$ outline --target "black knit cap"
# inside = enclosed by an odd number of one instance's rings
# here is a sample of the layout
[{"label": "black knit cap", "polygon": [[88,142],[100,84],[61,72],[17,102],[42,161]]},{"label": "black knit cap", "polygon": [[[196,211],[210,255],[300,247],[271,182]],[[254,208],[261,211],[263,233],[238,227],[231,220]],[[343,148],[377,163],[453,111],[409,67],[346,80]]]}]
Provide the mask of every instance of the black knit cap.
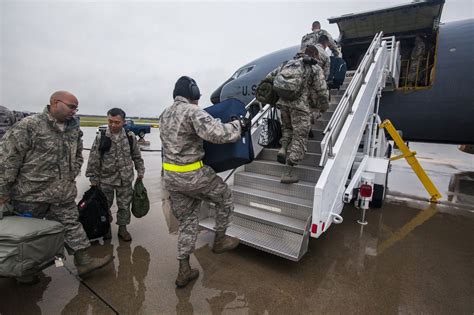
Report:
[{"label": "black knit cap", "polygon": [[[173,91],[173,99],[177,96],[181,96],[186,98],[192,101],[199,100],[201,95],[200,96],[199,90],[195,81],[191,78],[190,77],[182,76],[177,81],[175,85],[175,87]],[[191,89],[191,84],[195,85],[195,87],[197,91],[197,93],[193,93]]]}]

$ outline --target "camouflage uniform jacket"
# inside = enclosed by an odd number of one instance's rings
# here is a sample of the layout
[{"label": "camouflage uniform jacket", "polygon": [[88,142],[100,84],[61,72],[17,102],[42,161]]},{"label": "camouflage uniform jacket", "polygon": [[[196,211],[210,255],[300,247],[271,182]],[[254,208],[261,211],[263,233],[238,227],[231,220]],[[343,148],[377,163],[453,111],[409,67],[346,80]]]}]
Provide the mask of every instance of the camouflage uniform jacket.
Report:
[{"label": "camouflage uniform jacket", "polygon": [[[279,99],[277,103],[280,106],[286,106],[294,108],[310,113],[310,108],[314,109],[317,108],[324,112],[329,106],[329,93],[327,87],[326,82],[322,68],[318,65],[311,66],[311,70],[302,91],[301,97],[296,100],[290,101],[282,99]],[[283,67],[286,64],[284,63],[267,75],[266,80],[273,80]],[[305,65],[305,67],[310,67],[309,65]]]},{"label": "camouflage uniform jacket", "polygon": [[12,111],[5,107],[0,105],[0,141],[4,135],[7,131],[16,121],[16,119]]},{"label": "camouflage uniform jacket", "polygon": [[79,175],[83,161],[82,152],[82,132],[79,127],[79,122],[75,117],[66,122],[64,132],[59,128],[55,120],[49,113],[49,105],[43,112],[26,118],[14,125],[6,134],[0,148],[0,197],[9,197],[13,200],[27,202],[42,202],[56,204],[74,202],[77,192],[75,178]]},{"label": "camouflage uniform jacket", "polygon": [[[240,139],[241,131],[240,123],[236,121],[224,124],[211,116],[205,111],[201,109],[196,105],[190,104],[186,98],[177,95],[172,106],[166,108],[159,118],[160,135],[163,151],[163,162],[178,165],[186,165],[202,160],[205,154],[203,147],[203,139],[209,142],[218,144],[235,142]],[[216,174],[209,166],[205,166],[197,170],[183,173],[164,171],[164,177],[166,188],[171,191],[182,191],[200,189],[210,184]]]},{"label": "camouflage uniform jacket", "polygon": [[329,76],[330,72],[330,59],[326,52],[324,48],[321,44],[317,44],[316,47],[318,51],[319,55],[318,60],[318,64],[323,70],[326,81],[327,80]]},{"label": "camouflage uniform jacket", "polygon": [[415,60],[423,58],[425,53],[425,43],[422,41],[424,40],[415,40],[415,45],[411,53],[410,58],[412,61]]},{"label": "camouflage uniform jacket", "polygon": [[133,132],[129,132],[133,139],[133,152],[130,152],[130,146],[127,134],[123,128],[117,137],[113,137],[108,127],[104,135],[111,138],[111,146],[109,152],[104,152],[102,157],[99,148],[101,133],[99,132],[92,145],[86,171],[86,176],[90,178],[91,182],[96,183],[102,183],[115,186],[119,186],[133,182],[134,175],[133,164],[139,176],[143,176],[145,171],[144,160],[142,159],[140,149],[135,136]]},{"label": "camouflage uniform jacket", "polygon": [[339,51],[335,42],[331,35],[325,30],[321,29],[309,33],[302,37],[301,44],[301,50],[302,50],[307,47],[307,46],[312,45],[316,46],[321,35],[325,35],[328,37],[329,41],[328,45],[330,49],[335,57],[339,56]]}]

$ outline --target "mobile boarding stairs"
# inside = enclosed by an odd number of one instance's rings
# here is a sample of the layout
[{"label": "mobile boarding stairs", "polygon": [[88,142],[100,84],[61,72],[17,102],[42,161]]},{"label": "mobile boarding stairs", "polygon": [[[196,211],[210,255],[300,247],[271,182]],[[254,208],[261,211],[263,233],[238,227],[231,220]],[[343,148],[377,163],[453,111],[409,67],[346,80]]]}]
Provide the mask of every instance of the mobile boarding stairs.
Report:
[{"label": "mobile boarding stairs", "polygon": [[[308,250],[309,237],[319,238],[334,223],[341,223],[343,219],[341,215],[344,202],[350,202],[355,197],[353,193],[362,179],[371,182],[374,189],[371,201],[374,206],[380,206],[385,196],[385,189],[389,166],[389,146],[383,130],[379,129],[378,104],[383,91],[393,91],[398,85],[400,62],[400,48],[394,37],[385,38],[380,32],[374,38],[357,70],[346,73],[345,81],[340,90],[331,90],[331,100],[329,109],[312,126],[314,137],[308,141],[307,152],[303,161],[294,169],[300,180],[297,184],[281,184],[280,178],[285,166],[276,161],[277,149],[262,148],[257,142],[262,126],[262,121],[267,115],[271,105],[264,105],[260,111],[252,120],[252,138],[256,159],[251,163],[231,171],[223,176],[232,189],[235,208],[232,222],[227,230],[227,234],[238,237],[242,243],[273,254],[295,261],[299,261]],[[200,226],[214,231],[215,219],[215,210],[212,204],[203,202],[200,219]]]}]

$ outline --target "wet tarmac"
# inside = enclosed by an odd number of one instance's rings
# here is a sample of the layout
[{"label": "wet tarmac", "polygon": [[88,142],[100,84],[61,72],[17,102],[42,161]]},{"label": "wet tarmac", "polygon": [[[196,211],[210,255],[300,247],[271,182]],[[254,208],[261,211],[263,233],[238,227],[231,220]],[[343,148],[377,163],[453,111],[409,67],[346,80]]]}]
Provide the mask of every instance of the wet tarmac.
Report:
[{"label": "wet tarmac", "polygon": [[[82,280],[76,277],[71,257],[67,259],[65,268],[50,267],[42,273],[40,283],[33,286],[23,286],[10,279],[0,279],[0,314],[218,314],[222,313],[243,314],[361,313],[366,314],[474,314],[474,155],[459,152],[455,146],[423,144],[412,144],[421,162],[443,195],[442,203],[432,206],[426,201],[429,197],[404,160],[394,162],[389,179],[389,194],[383,208],[370,210],[367,215],[368,225],[363,227],[356,223],[360,213],[350,204],[343,211],[344,223],[335,225],[319,239],[311,239],[308,252],[300,262],[296,263],[244,246],[239,246],[235,251],[219,255],[213,254],[210,247],[214,237],[212,232],[202,231],[199,235],[195,254],[191,258],[191,265],[200,270],[200,277],[185,289],[176,289],[174,283],[177,271],[176,250],[176,221],[170,213],[168,198],[160,179],[161,153],[154,151],[143,153],[147,170],[144,181],[151,201],[151,212],[142,219],[133,218],[129,230],[134,238],[130,244],[117,240],[117,227],[113,224],[113,240],[93,242],[92,251],[95,256],[102,256],[111,253],[115,256],[113,263]],[[85,147],[91,147],[94,132],[93,128],[85,128]],[[78,180],[79,196],[88,188],[88,181],[82,177]],[[156,131],[149,138],[152,150],[159,149]]]}]

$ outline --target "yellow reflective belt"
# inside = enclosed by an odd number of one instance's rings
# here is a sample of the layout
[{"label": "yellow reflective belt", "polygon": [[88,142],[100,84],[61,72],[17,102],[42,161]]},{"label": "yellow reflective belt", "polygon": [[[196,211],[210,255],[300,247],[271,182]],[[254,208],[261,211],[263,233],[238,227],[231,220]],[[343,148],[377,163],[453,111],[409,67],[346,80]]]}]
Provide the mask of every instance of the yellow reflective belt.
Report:
[{"label": "yellow reflective belt", "polygon": [[186,172],[190,172],[199,169],[203,167],[203,162],[201,161],[197,161],[197,162],[185,165],[178,165],[167,163],[163,163],[163,166],[164,170],[174,172],[181,172],[179,173]]}]

